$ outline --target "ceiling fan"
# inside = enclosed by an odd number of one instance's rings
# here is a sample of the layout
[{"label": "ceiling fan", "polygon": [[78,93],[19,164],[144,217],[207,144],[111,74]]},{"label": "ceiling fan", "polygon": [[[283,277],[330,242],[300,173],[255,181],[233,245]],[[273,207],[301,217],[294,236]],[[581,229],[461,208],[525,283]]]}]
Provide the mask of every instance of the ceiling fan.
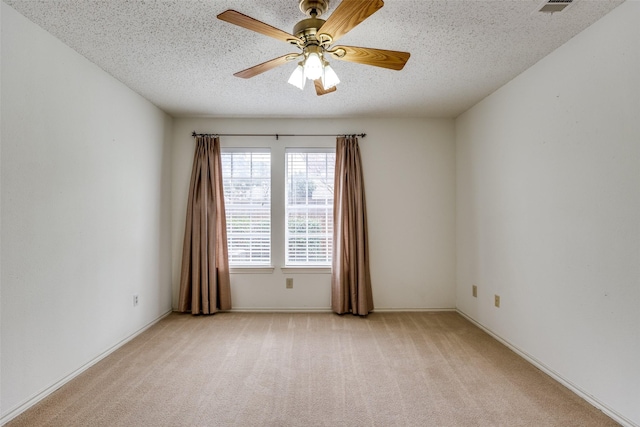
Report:
[{"label": "ceiling fan", "polygon": [[318,17],[328,10],[330,0],[299,0],[299,9],[309,17],[295,24],[292,35],[234,10],[228,10],[218,15],[219,19],[296,46],[301,52],[287,54],[233,74],[242,78],[250,78],[289,62],[300,60],[288,82],[303,90],[306,80],[312,80],[318,96],[335,91],[339,80],[335,72],[329,64],[327,58],[331,57],[340,60],[401,71],[409,58],[411,53],[387,50],[348,46],[333,46],[339,39],[385,5],[382,0],[343,0],[326,21]]}]

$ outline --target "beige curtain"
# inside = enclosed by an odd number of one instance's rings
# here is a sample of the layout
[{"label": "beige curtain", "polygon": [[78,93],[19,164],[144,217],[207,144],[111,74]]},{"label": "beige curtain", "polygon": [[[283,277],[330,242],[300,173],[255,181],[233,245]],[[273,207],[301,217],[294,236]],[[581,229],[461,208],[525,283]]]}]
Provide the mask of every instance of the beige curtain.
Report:
[{"label": "beige curtain", "polygon": [[334,221],[332,271],[332,310],[338,314],[349,313],[356,315],[366,315],[374,309],[371,285],[369,262],[367,225],[365,195],[360,155],[357,137],[341,137],[337,139],[334,191],[334,206],[333,217]]},{"label": "beige curtain", "polygon": [[196,146],[188,200],[180,282],[179,311],[195,314],[212,314],[219,310],[227,310],[231,308],[231,301],[227,246],[226,227],[219,138],[210,136],[196,136]]}]

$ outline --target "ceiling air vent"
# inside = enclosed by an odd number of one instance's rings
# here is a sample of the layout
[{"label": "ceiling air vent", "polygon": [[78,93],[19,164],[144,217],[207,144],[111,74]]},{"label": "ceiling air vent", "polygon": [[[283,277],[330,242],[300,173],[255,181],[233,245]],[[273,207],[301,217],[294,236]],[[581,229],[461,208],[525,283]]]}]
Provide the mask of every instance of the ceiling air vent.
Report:
[{"label": "ceiling air vent", "polygon": [[542,5],[539,10],[539,12],[553,13],[562,11],[575,0],[546,0]]}]

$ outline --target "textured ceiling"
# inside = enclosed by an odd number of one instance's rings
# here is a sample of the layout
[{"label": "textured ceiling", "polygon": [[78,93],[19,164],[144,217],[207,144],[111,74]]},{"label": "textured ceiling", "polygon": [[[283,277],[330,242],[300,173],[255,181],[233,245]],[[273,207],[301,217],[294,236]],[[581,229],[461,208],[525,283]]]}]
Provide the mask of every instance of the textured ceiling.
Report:
[{"label": "textured ceiling", "polygon": [[[226,9],[233,9],[288,32],[305,16],[298,10],[298,0],[269,0],[253,1],[219,0],[3,0],[8,4],[165,111],[175,116],[257,117],[455,117],[503,85],[620,4],[624,0],[577,0],[561,13],[547,14],[538,12],[542,0],[385,0],[385,6],[342,38],[340,44],[411,52],[411,57],[402,72],[334,60],[332,65],[342,81],[336,92],[320,97],[316,96],[311,84],[301,91],[286,82],[296,64],[290,63],[247,80],[235,77],[233,73],[296,50],[284,43],[219,20],[215,16]],[[340,1],[332,0],[330,10],[322,17],[327,18]]]}]

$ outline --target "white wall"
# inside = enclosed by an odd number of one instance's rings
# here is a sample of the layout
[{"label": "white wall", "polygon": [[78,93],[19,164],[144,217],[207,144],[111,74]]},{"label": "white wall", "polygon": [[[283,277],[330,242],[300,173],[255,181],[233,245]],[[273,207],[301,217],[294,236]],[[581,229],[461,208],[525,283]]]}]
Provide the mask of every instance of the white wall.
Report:
[{"label": "white wall", "polygon": [[[193,151],[192,131],[254,133],[368,133],[361,142],[368,203],[372,276],[376,309],[416,309],[456,307],[625,419],[640,425],[640,326],[640,143],[640,117],[638,1],[629,1],[458,119],[455,128],[453,120],[395,119],[309,120],[279,119],[178,119],[172,119],[2,3],[2,99],[0,169],[1,225],[1,273],[0,422],[167,311],[177,300],[185,211]],[[329,309],[330,303],[329,274],[286,275],[281,272],[283,223],[275,218],[273,274],[232,274],[234,309]],[[287,145],[334,146],[334,138],[273,139],[225,138],[222,145],[270,146],[274,157],[274,179],[283,179],[279,172]],[[293,290],[285,290],[285,276],[296,279]],[[502,296],[502,308],[491,306],[495,293]],[[479,285],[479,298],[471,298],[471,284]],[[140,293],[140,306],[133,308],[132,294]],[[283,195],[274,195],[274,209],[278,210]]]},{"label": "white wall", "polygon": [[[455,160],[453,120],[397,119],[310,120],[276,119],[176,119],[174,125],[174,143],[172,155],[173,193],[172,227],[174,303],[176,308],[187,196],[193,158],[194,143],[191,132],[300,134],[309,133],[367,133],[360,143],[365,179],[370,241],[372,285],[376,309],[455,308]],[[272,207],[274,211],[272,254],[275,270],[268,274],[231,274],[233,309],[313,309],[330,310],[330,274],[283,274],[279,267],[283,265],[284,232],[283,195],[274,191]],[[288,146],[335,146],[335,137],[293,138],[252,138],[222,137],[222,146],[243,145],[252,147],[267,146],[272,150],[272,180],[284,182],[284,149]],[[285,289],[285,277],[294,277],[294,289]]]},{"label": "white wall", "polygon": [[[170,234],[170,152],[171,118],[2,2],[2,32],[1,259],[1,421],[6,421],[38,397],[54,389],[56,384],[171,309]],[[135,292],[140,295],[139,307],[133,307],[132,296]]]},{"label": "white wall", "polygon": [[[640,1],[628,1],[457,119],[457,305],[459,309],[621,417],[619,421],[640,425],[640,36]],[[493,307],[493,294],[501,295],[501,308]],[[471,284],[478,284],[478,298],[471,297]]]}]

